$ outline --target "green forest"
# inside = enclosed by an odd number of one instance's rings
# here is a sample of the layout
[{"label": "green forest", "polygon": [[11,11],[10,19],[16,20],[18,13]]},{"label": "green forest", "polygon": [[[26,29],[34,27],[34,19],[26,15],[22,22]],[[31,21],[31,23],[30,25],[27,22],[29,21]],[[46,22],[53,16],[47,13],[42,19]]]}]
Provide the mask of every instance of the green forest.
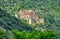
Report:
[{"label": "green forest", "polygon": [[[0,39],[60,39],[60,0],[0,0]],[[37,10],[38,12],[39,17],[44,19],[44,25],[40,24],[41,23],[36,23],[34,26],[29,24],[23,20],[19,19],[16,18],[15,15],[16,14],[21,10]],[[45,29],[43,32],[40,30]]]}]

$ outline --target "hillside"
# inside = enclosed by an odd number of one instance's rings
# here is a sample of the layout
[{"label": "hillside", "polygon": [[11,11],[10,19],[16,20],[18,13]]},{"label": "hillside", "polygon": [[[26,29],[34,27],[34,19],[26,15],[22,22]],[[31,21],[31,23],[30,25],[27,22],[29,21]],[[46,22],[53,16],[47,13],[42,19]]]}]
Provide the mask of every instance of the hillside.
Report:
[{"label": "hillside", "polygon": [[44,19],[45,23],[46,24],[42,25],[38,23],[35,25],[35,28],[38,27],[37,29],[41,30],[40,29],[42,28],[56,31],[57,32],[57,36],[56,39],[60,39],[60,0],[0,0],[0,25],[1,27],[6,29],[9,30],[16,30],[16,29],[20,31],[24,30],[28,30],[29,31],[34,29],[29,25],[28,24],[23,22],[23,20],[19,19],[18,19],[15,17],[13,16],[21,10],[34,10],[38,11],[39,17]]},{"label": "hillside", "polygon": [[15,29],[20,31],[24,30],[28,30],[29,31],[34,29],[29,25],[25,23],[23,23],[20,19],[19,21],[16,17],[9,15],[11,14],[6,13],[6,11],[0,9],[0,27],[2,27],[6,29],[7,30],[15,30]]},{"label": "hillside", "polygon": [[[47,13],[51,13],[55,15],[55,19],[57,20],[59,20],[60,18],[60,13],[59,15],[60,11],[60,0],[0,0],[0,8],[4,10],[5,10],[12,15],[13,14],[17,13],[21,10],[27,9],[38,10],[39,12],[39,16],[42,18],[44,18],[44,15]],[[57,18],[58,19],[56,19],[56,18]]]}]

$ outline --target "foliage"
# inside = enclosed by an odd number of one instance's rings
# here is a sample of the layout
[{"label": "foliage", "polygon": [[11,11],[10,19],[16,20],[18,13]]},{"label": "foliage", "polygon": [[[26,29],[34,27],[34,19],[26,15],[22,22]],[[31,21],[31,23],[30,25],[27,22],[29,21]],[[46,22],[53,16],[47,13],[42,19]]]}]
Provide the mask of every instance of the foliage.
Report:
[{"label": "foliage", "polygon": [[[16,29],[20,31],[25,30],[34,30],[30,27],[29,26],[31,25],[27,25],[29,24],[22,22],[24,21],[18,20],[18,19],[14,17],[14,14],[19,12],[21,10],[29,10],[29,9],[33,10],[37,10],[40,18],[44,18],[45,20],[45,26],[44,24],[45,28],[56,30],[55,31],[59,34],[60,34],[59,31],[60,33],[60,0],[0,0],[0,9],[1,7],[0,12],[0,26],[4,27],[5,29],[10,30]],[[34,26],[41,26],[43,25],[37,24]],[[57,35],[59,36],[60,36],[60,35]],[[1,9],[2,9],[2,10],[1,11]],[[8,13],[10,14],[7,14]],[[32,39],[33,39],[33,38],[32,37]],[[38,38],[37,37],[37,39],[38,39]],[[59,39],[60,39],[60,38],[59,37]]]},{"label": "foliage", "polygon": [[41,32],[37,31],[30,32],[24,31],[20,32],[16,30],[13,31],[14,39],[55,39],[56,35],[56,33],[50,30],[47,30],[43,32],[39,31]]},{"label": "foliage", "polygon": [[54,14],[57,19],[60,19],[60,13],[59,15],[60,11],[60,0],[0,0],[0,8],[4,10],[5,10],[12,15],[13,14],[18,13],[18,11],[26,9],[24,10],[29,9],[40,11],[39,12],[39,14],[40,18],[44,18],[44,15],[47,11],[47,13],[51,13]]},{"label": "foliage", "polygon": [[57,32],[57,38],[55,39],[59,39],[60,37],[59,38],[60,34],[59,31],[60,33],[60,19],[58,20],[55,19],[55,15],[50,13],[46,13],[45,16],[45,28],[47,28],[51,30],[51,29]]},{"label": "foliage", "polygon": [[0,39],[8,39],[7,34],[7,33],[1,30],[0,31]]},{"label": "foliage", "polygon": [[[31,32],[27,31],[22,31],[14,30],[12,31],[13,37],[12,39],[55,39],[56,37],[56,32],[55,31],[47,30],[43,31],[45,32],[39,31],[35,31]],[[10,39],[7,34],[8,33],[4,31],[0,31],[0,39]]]},{"label": "foliage", "polygon": [[34,29],[29,25],[23,22],[15,17],[10,15],[11,14],[6,13],[6,11],[0,9],[0,26],[6,29],[7,30],[11,30],[16,29],[20,31],[24,30],[28,30],[29,31]]}]

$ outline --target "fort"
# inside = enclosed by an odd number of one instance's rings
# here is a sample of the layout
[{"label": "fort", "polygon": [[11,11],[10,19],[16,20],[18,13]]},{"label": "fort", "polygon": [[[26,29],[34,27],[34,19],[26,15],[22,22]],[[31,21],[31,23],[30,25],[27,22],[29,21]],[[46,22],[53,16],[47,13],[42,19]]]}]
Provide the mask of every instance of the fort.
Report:
[{"label": "fort", "polygon": [[18,14],[15,14],[15,15],[17,18],[26,19],[24,20],[28,21],[29,24],[33,24],[34,23],[39,22],[43,24],[44,24],[44,19],[40,19],[38,15],[38,12],[34,10],[20,10]]}]

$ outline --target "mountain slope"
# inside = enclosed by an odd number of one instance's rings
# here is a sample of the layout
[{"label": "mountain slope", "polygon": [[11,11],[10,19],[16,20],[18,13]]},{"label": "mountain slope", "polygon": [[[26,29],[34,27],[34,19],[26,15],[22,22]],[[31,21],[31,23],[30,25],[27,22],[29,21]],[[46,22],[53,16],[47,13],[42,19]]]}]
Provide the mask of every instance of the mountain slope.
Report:
[{"label": "mountain slope", "polygon": [[25,30],[33,30],[33,28],[27,24],[22,22],[23,21],[19,20],[13,16],[10,15],[6,13],[6,11],[0,9],[0,26],[6,29],[7,30],[12,30],[16,29],[20,31]]},{"label": "mountain slope", "polygon": [[[24,10],[22,9],[28,9],[39,10],[39,15],[42,19],[44,16],[44,14],[49,13],[51,13],[55,15],[55,19],[59,20],[60,18],[60,13],[59,15],[60,11],[60,0],[0,0],[0,8],[5,10],[12,15],[12,14],[17,13],[18,13],[18,11],[22,10],[20,9]],[[8,6],[8,7],[7,8],[7,6]]]}]

